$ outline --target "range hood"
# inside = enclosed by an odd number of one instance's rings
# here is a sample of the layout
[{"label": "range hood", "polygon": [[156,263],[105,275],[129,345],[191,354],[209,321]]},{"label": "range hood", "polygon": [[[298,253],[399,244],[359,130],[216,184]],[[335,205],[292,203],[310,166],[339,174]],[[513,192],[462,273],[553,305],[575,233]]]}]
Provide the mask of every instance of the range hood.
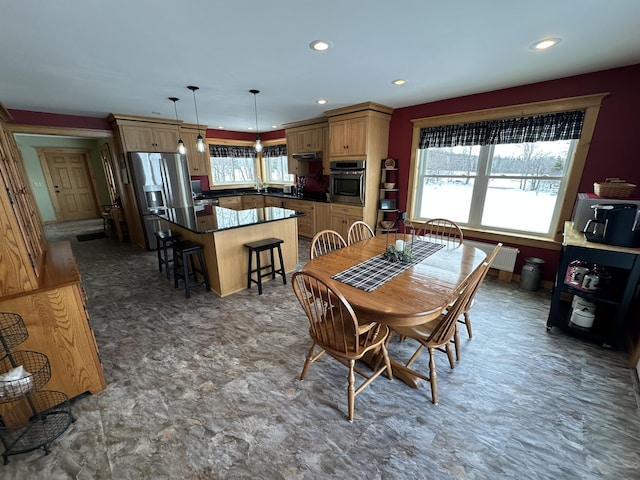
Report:
[{"label": "range hood", "polygon": [[303,153],[293,153],[291,157],[295,160],[302,161],[317,161],[322,160],[322,152],[307,152]]}]

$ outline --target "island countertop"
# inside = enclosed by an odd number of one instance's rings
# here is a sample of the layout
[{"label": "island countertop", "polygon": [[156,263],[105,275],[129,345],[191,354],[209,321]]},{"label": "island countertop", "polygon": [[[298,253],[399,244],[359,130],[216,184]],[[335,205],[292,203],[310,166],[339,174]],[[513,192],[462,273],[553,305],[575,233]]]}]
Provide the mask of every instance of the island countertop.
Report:
[{"label": "island countertop", "polygon": [[201,234],[213,233],[236,228],[244,227],[304,216],[305,214],[293,210],[276,207],[262,207],[243,210],[234,210],[216,206],[205,206],[200,210],[194,207],[178,208],[170,208],[155,212],[158,217],[171,223],[186,229],[194,233]]}]

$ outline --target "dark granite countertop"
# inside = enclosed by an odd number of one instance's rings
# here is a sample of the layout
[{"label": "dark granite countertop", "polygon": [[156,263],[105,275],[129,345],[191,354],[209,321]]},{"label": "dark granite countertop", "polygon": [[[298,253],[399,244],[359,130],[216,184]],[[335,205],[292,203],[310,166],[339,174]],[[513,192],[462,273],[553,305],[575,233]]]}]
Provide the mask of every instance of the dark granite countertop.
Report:
[{"label": "dark granite countertop", "polygon": [[326,193],[322,192],[310,191],[305,192],[303,196],[299,196],[290,194],[286,194],[281,190],[273,190],[265,192],[263,191],[259,192],[254,189],[237,189],[233,190],[213,190],[205,191],[195,199],[209,199],[233,196],[254,195],[272,196],[281,198],[305,200],[326,203],[330,203],[327,199]]},{"label": "dark granite countertop", "polygon": [[304,216],[304,213],[300,213],[293,210],[274,207],[266,207],[243,210],[235,210],[214,206],[209,206],[200,211],[194,207],[165,209],[156,213],[158,217],[178,226],[185,228],[195,233],[203,234],[254,225]]}]

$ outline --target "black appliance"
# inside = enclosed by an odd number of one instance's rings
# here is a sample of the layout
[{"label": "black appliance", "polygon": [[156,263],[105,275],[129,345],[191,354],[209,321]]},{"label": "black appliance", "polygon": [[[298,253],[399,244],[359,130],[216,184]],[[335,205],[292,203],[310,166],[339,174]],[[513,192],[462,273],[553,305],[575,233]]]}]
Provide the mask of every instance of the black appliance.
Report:
[{"label": "black appliance", "polygon": [[359,161],[334,161],[330,162],[329,186],[330,202],[353,204],[358,205],[364,205],[365,195],[365,161],[357,160]]},{"label": "black appliance", "polygon": [[587,241],[625,247],[640,247],[640,225],[638,219],[638,206],[634,204],[598,204],[590,206],[594,211],[594,218],[588,220],[584,228],[584,234]]}]

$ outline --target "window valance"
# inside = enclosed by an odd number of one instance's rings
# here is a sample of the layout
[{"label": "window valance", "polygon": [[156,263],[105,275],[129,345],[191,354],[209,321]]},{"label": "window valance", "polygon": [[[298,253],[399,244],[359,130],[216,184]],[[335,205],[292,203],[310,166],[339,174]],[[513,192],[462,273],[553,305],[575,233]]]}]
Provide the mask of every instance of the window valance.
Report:
[{"label": "window valance", "polygon": [[271,158],[276,157],[282,157],[287,155],[286,144],[276,144],[278,145],[265,146],[263,149],[262,156]]},{"label": "window valance", "polygon": [[421,128],[420,135],[419,148],[482,145],[564,140],[576,139],[580,138],[584,117],[584,110],[573,111],[516,118]]},{"label": "window valance", "polygon": [[228,158],[254,158],[256,155],[255,149],[251,146],[224,145],[218,144],[209,144],[209,152],[211,157]]}]

